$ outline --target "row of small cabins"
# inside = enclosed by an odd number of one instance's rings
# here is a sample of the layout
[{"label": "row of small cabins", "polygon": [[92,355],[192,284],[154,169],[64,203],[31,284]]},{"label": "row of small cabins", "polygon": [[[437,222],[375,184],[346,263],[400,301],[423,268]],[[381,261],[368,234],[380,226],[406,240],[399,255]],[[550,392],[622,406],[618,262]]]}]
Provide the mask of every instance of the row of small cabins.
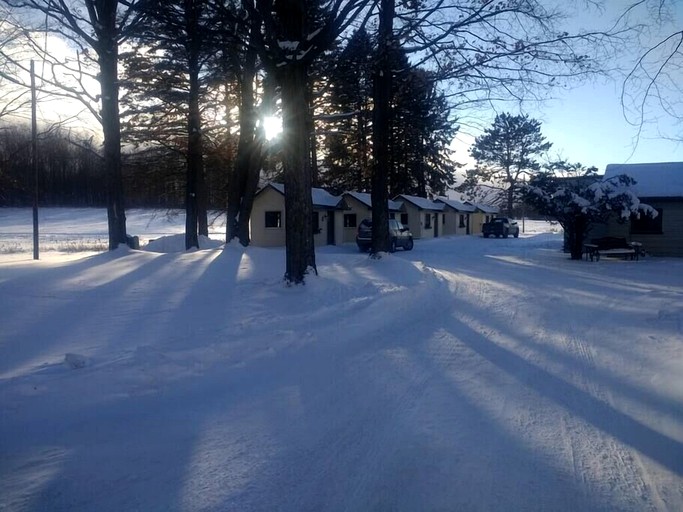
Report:
[{"label": "row of small cabins", "polygon": [[[389,215],[409,228],[415,239],[454,235],[480,234],[482,224],[498,213],[498,208],[491,206],[457,201],[445,198],[430,200],[425,198],[402,194],[388,201]],[[358,224],[365,218],[371,218],[371,197],[369,193],[346,192],[340,196],[335,196],[322,189],[312,188],[314,238],[316,246],[327,245],[335,245],[354,242]],[[285,230],[284,185],[276,183],[269,183],[258,191],[255,197],[251,218],[251,239],[254,246],[271,247],[285,245]]]},{"label": "row of small cabins", "polygon": [[[646,216],[624,223],[612,220],[606,224],[594,225],[588,237],[615,236],[642,243],[648,253],[658,256],[683,256],[683,161],[669,163],[611,164],[606,167],[605,180],[620,174],[627,174],[636,180],[633,190],[640,200],[656,209],[659,215],[653,219]],[[416,239],[452,235],[481,234],[481,225],[499,212],[495,207],[441,198],[434,200],[407,195],[400,195],[389,201],[389,214],[408,227]],[[368,193],[348,192],[336,197],[321,189],[313,189],[312,194],[314,211],[313,218],[316,245],[334,245],[354,242],[358,224],[362,219],[371,217],[371,199]],[[285,246],[284,185],[271,183],[262,188],[255,197],[251,220],[251,235],[253,244],[259,246]]]}]

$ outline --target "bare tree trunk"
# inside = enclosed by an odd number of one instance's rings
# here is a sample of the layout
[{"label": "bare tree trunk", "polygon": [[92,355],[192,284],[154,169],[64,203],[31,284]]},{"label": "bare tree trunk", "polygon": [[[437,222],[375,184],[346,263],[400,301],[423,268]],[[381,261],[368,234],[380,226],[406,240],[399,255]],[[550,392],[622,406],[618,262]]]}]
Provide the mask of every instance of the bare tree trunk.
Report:
[{"label": "bare tree trunk", "polygon": [[368,175],[369,162],[367,138],[367,119],[364,111],[360,105],[357,105],[358,114],[356,115],[358,124],[357,137],[356,141],[360,151],[360,160],[356,175],[356,188],[358,191],[362,191],[366,190]]},{"label": "bare tree trunk", "polygon": [[239,212],[238,229],[238,234],[240,242],[244,247],[250,244],[249,228],[249,223],[255,195],[258,187],[260,171],[263,161],[264,156],[263,145],[263,133],[260,133],[252,143],[249,154],[248,169],[241,203]]},{"label": "bare tree trunk", "polygon": [[109,249],[114,250],[121,244],[127,243],[126,234],[126,220],[124,206],[124,198],[121,157],[118,73],[118,46],[115,39],[115,28],[112,28],[112,35],[109,41],[103,42],[98,52],[98,58],[100,70],[100,80],[102,109],[101,116],[104,139],[103,150],[107,196],[107,208],[109,235]]},{"label": "bare tree trunk", "polygon": [[207,204],[203,164],[203,149],[201,115],[199,106],[200,84],[199,78],[200,70],[200,48],[201,42],[199,34],[199,9],[196,0],[185,0],[186,31],[189,42],[187,49],[188,53],[189,88],[188,111],[188,137],[187,160],[186,189],[186,225],[185,242],[186,248],[199,247],[198,238],[199,233],[208,237]]},{"label": "bare tree trunk", "polygon": [[286,268],[285,279],[290,283],[299,284],[304,282],[304,277],[309,267],[316,271],[312,218],[312,207],[309,136],[308,129],[308,107],[306,95],[307,81],[307,66],[301,63],[291,63],[282,70],[280,79],[282,98],[284,149],[285,218],[286,226]]},{"label": "bare tree trunk", "polygon": [[197,79],[190,72],[190,95],[188,119],[188,146],[186,180],[186,218],[185,241],[186,248],[199,247],[198,240],[199,212],[199,192],[201,180],[202,158],[201,126],[198,99],[198,86]]},{"label": "bare tree trunk", "polygon": [[317,140],[315,126],[313,107],[314,104],[313,99],[314,94],[312,82],[309,80],[307,91],[307,104],[310,106],[307,112],[308,132],[310,139],[310,150],[312,186],[319,187],[318,157],[317,150]]},{"label": "bare tree trunk", "polygon": [[388,251],[390,247],[388,224],[388,190],[389,156],[388,152],[389,132],[389,117],[391,86],[391,77],[390,54],[393,36],[394,0],[381,0],[379,28],[379,49],[373,82],[373,97],[374,101],[373,118],[373,148],[374,160],[372,182],[372,254],[376,254],[381,251]]},{"label": "bare tree trunk", "polygon": [[206,175],[203,160],[199,171],[197,174],[197,181],[198,179],[197,187],[198,201],[197,205],[198,215],[198,234],[208,237],[208,191],[206,183]]},{"label": "bare tree trunk", "polygon": [[510,180],[510,186],[508,187],[506,201],[506,214],[509,218],[513,216],[514,203],[515,191],[515,184],[513,180]]},{"label": "bare tree trunk", "polygon": [[589,230],[589,224],[583,217],[577,217],[574,221],[569,229],[567,229],[568,244],[572,260],[581,260],[583,256],[583,245]]},{"label": "bare tree trunk", "polygon": [[[255,194],[258,186],[260,171],[263,160],[263,135],[257,128],[257,113],[255,103],[255,87],[257,52],[249,46],[242,68],[240,83],[240,133],[235,164],[231,173],[228,195],[227,224],[227,242],[237,237],[243,246],[248,246],[250,242],[249,229],[249,222]],[[252,19],[252,30],[258,30],[258,24]]]}]

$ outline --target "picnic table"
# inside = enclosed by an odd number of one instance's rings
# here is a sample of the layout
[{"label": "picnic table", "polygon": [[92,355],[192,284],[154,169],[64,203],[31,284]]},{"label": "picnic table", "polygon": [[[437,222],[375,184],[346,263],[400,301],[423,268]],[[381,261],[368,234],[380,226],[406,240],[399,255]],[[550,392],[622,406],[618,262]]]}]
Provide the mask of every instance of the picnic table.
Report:
[{"label": "picnic table", "polygon": [[625,259],[638,260],[642,249],[642,244],[639,242],[628,242],[625,238],[615,237],[604,237],[591,240],[591,243],[584,244],[584,255],[587,261],[599,261],[601,256],[623,256]]}]

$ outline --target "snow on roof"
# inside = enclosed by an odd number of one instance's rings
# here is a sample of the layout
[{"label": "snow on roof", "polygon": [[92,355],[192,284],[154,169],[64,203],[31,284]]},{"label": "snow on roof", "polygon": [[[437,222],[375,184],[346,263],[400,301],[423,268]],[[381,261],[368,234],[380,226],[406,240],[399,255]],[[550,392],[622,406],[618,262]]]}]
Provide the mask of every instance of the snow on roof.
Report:
[{"label": "snow on roof", "polygon": [[[340,198],[331,194],[323,189],[313,187],[311,190],[313,206],[318,207],[333,208],[337,207],[340,201]],[[284,184],[278,183],[269,183],[260,190],[264,190],[268,185],[284,195],[284,191],[285,189]]]},{"label": "snow on roof", "polygon": [[441,211],[445,208],[443,203],[437,203],[429,199],[421,197],[401,194],[394,199],[401,198],[419,208],[419,209],[435,211]]},{"label": "snow on roof", "polygon": [[496,214],[500,212],[500,209],[496,206],[478,203],[469,202],[468,204],[470,204],[484,213],[487,213]]},{"label": "snow on roof", "polygon": [[683,162],[669,162],[667,163],[612,164],[607,165],[604,178],[608,179],[618,175],[625,174],[631,177],[637,182],[632,189],[638,197],[683,197]]},{"label": "snow on roof", "polygon": [[444,197],[439,197],[435,200],[441,202],[446,205],[457,211],[466,212],[474,212],[476,208],[472,205],[468,204],[455,200]]},{"label": "snow on roof", "polygon": [[332,208],[336,207],[340,201],[340,197],[331,194],[323,189],[317,188],[312,188],[312,194],[313,204],[316,206],[323,206],[327,207]]},{"label": "snow on roof", "polygon": [[[371,194],[367,193],[350,191],[343,193],[352,197],[362,203],[370,209],[372,205]],[[401,209],[402,203],[397,201],[388,200],[388,207],[390,211],[398,211]]]}]

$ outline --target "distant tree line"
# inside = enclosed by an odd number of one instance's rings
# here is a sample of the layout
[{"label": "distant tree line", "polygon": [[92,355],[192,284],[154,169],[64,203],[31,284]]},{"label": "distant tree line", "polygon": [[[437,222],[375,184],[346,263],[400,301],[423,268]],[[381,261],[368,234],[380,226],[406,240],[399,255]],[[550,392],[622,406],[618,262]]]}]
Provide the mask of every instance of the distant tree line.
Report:
[{"label": "distant tree line", "polygon": [[[41,206],[106,207],[106,190],[102,187],[103,171],[103,162],[96,143],[63,129],[55,128],[42,133],[38,140],[38,188]],[[122,156],[122,170],[127,207],[180,208],[184,207],[184,170],[185,162],[183,156],[164,148],[155,148],[124,152]],[[28,125],[18,123],[0,125],[0,206],[30,207],[33,200],[33,184],[29,149],[31,137]],[[207,156],[206,173],[209,184],[208,204],[211,209],[224,209],[226,184],[225,175],[226,155],[210,151]]]}]

